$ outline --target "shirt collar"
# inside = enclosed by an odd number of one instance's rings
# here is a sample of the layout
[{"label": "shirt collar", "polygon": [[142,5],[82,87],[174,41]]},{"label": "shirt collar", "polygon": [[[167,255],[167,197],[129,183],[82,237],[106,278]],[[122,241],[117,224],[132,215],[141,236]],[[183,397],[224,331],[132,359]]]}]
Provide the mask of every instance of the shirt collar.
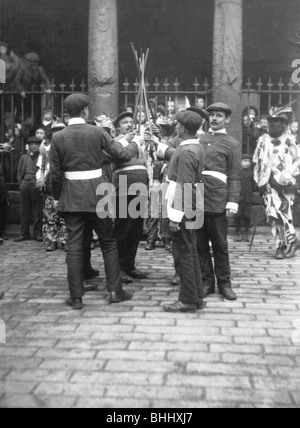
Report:
[{"label": "shirt collar", "polygon": [[200,144],[199,139],[189,139],[191,140],[186,140],[181,143],[180,146],[195,145],[196,145]]},{"label": "shirt collar", "polygon": [[212,133],[213,135],[218,134],[227,134],[227,131],[225,127],[224,129],[217,131],[213,131],[211,127],[209,130],[209,133]]},{"label": "shirt collar", "polygon": [[71,118],[69,121],[69,126],[78,125],[82,125],[86,124],[86,121],[82,118]]}]

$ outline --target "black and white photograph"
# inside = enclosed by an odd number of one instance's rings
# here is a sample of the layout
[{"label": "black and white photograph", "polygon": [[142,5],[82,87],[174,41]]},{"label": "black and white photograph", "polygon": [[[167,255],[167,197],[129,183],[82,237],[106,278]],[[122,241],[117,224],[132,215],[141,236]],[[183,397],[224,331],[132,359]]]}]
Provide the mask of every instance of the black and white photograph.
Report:
[{"label": "black and white photograph", "polygon": [[300,0],[0,0],[0,409],[100,408],[100,424],[126,423],[132,426],[173,423],[188,425],[201,420],[199,409],[300,408]]}]

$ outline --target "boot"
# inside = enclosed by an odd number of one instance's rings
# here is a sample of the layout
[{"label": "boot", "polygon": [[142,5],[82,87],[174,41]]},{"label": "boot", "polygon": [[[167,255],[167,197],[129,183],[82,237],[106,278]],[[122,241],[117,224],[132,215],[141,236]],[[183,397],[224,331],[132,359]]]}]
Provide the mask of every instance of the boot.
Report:
[{"label": "boot", "polygon": [[243,241],[243,237],[240,230],[237,230],[236,237],[234,241],[237,242],[241,242]]},{"label": "boot", "polygon": [[285,256],[287,259],[291,259],[295,257],[298,250],[299,251],[300,249],[300,240],[296,241],[292,244],[290,249]]},{"label": "boot", "polygon": [[172,286],[179,286],[181,282],[180,279],[179,275],[176,273],[171,283]]},{"label": "boot", "polygon": [[245,228],[244,234],[243,238],[244,242],[250,243],[250,233],[249,228]]},{"label": "boot", "polygon": [[167,238],[169,239],[163,239],[163,244],[166,251],[172,251],[172,248],[171,239]]},{"label": "boot", "polygon": [[282,247],[279,247],[276,252],[276,259],[279,260],[284,260],[286,256],[285,255],[284,251]]}]

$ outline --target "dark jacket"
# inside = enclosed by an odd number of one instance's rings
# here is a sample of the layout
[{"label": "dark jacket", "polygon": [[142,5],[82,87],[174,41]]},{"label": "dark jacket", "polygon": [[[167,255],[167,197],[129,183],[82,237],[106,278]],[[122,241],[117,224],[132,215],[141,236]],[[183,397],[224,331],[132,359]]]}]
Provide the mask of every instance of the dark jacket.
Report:
[{"label": "dark jacket", "polygon": [[8,192],[5,180],[3,177],[0,177],[0,205],[7,204],[8,198]]},{"label": "dark jacket", "polygon": [[28,181],[36,182],[37,162],[38,162],[39,154],[36,154],[34,157],[29,154],[22,155],[19,162],[17,176],[18,184],[21,185],[23,181],[26,177],[28,178],[27,182]]},{"label": "dark jacket", "polygon": [[136,143],[130,143],[125,149],[121,143],[116,142],[106,133],[99,128],[91,125],[83,124],[71,125],[61,132],[54,134],[49,155],[51,175],[51,184],[53,196],[55,200],[59,200],[58,211],[63,212],[96,212],[96,207],[100,199],[97,195],[97,187],[106,180],[102,177],[84,180],[69,180],[65,178],[65,172],[81,172],[94,171],[101,168],[105,157],[104,151],[117,160],[125,162],[129,160],[138,153],[138,147]]},{"label": "dark jacket", "polygon": [[203,147],[205,155],[205,170],[219,172],[225,174],[228,180],[226,184],[217,178],[210,176],[203,176],[205,187],[205,212],[209,213],[220,214],[225,212],[228,203],[239,204],[241,188],[242,174],[242,169],[241,165],[242,159],[241,146],[238,141],[226,134],[214,134],[209,132],[200,136],[200,142]]},{"label": "dark jacket", "polygon": [[22,64],[16,76],[15,82],[17,91],[22,92],[28,92],[32,91],[32,87],[35,86],[38,91],[40,90],[40,86],[43,85],[48,89],[51,89],[51,84],[49,79],[47,76],[45,71],[43,67],[37,66],[35,69],[31,68],[25,64]]},{"label": "dark jacket", "polygon": [[256,188],[256,185],[254,179],[254,174],[252,170],[253,169],[243,169],[242,172],[242,182],[240,199],[240,203],[253,203],[253,195]]}]

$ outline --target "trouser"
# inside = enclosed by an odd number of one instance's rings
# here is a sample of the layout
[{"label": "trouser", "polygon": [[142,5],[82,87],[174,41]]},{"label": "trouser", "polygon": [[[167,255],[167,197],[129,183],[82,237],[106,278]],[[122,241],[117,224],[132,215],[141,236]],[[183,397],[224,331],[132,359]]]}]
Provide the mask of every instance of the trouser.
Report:
[{"label": "trouser", "polygon": [[85,246],[85,235],[87,228],[91,228],[95,230],[99,238],[100,245],[103,255],[108,292],[120,293],[122,290],[118,253],[118,248],[114,233],[112,219],[99,219],[96,213],[65,213],[63,214],[68,232],[68,244],[69,250],[67,256],[68,278],[70,294],[72,298],[82,298],[84,294],[83,282],[84,278],[84,265],[87,254],[84,250]]},{"label": "trouser", "polygon": [[30,225],[33,219],[34,233],[34,239],[42,235],[42,218],[41,220],[42,212],[42,196],[39,190],[34,186],[36,186],[35,182],[27,182],[23,181],[21,188],[21,234],[26,237],[30,237]]},{"label": "trouser", "polygon": [[235,218],[235,225],[237,229],[237,231],[241,231],[241,229],[243,226],[248,230],[250,229],[251,225],[251,219],[252,203],[242,202],[239,206],[239,210]]},{"label": "trouser", "polygon": [[93,269],[91,263],[91,244],[93,240],[94,234],[93,228],[92,228],[90,224],[86,226],[84,234],[83,255],[83,272],[84,278],[88,278],[91,273]]},{"label": "trouser", "polygon": [[158,239],[159,235],[159,219],[157,218],[149,218],[147,222],[147,230],[148,228],[147,240],[148,242],[152,242],[155,244]]},{"label": "trouser", "polygon": [[[205,216],[203,228],[197,231],[197,240],[198,252],[203,278],[203,283],[205,288],[215,288],[215,276],[216,276],[219,289],[222,290],[225,288],[231,288],[231,274],[228,243],[228,221],[226,215],[226,213],[218,215],[206,213]],[[212,243],[214,260],[214,266],[210,249],[210,242]]]},{"label": "trouser", "polygon": [[[115,225],[115,230],[118,243],[120,266],[122,271],[131,272],[136,269],[135,264],[136,257],[139,245],[142,239],[143,235],[143,231],[144,221],[143,214],[145,211],[145,207],[141,207],[141,216],[137,218],[133,218],[128,214],[127,218],[117,218]],[[136,198],[128,196],[129,197],[124,197],[123,204],[125,199],[129,212],[129,204]],[[122,201],[117,197],[117,213],[119,213],[119,205]]]},{"label": "trouser", "polygon": [[179,299],[181,303],[194,305],[198,303],[199,299],[203,299],[203,284],[200,264],[197,249],[197,230],[187,230],[185,227],[186,222],[184,220],[181,226],[181,231],[177,233],[172,234],[173,246],[173,254],[176,271],[179,275],[181,281],[181,285]]},{"label": "trouser", "polygon": [[0,237],[3,236],[5,230],[7,219],[7,202],[5,199],[0,205]]}]

